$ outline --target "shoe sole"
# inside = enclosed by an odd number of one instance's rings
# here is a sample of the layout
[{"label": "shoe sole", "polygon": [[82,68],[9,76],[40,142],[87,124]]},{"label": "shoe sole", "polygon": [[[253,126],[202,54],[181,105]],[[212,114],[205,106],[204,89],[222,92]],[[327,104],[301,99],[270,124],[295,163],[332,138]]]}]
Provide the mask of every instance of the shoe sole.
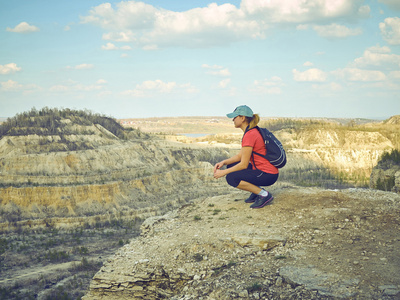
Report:
[{"label": "shoe sole", "polygon": [[255,208],[261,208],[268,204],[269,203],[273,201],[274,198],[271,194],[271,198],[266,201],[261,205],[256,207],[250,207],[254,209]]},{"label": "shoe sole", "polygon": [[246,200],[245,199],[245,203],[254,203],[255,202],[255,198],[254,200],[248,200],[250,201]]},{"label": "shoe sole", "polygon": [[243,202],[248,203],[254,203],[257,197],[256,195],[254,198],[250,200],[247,199]]}]

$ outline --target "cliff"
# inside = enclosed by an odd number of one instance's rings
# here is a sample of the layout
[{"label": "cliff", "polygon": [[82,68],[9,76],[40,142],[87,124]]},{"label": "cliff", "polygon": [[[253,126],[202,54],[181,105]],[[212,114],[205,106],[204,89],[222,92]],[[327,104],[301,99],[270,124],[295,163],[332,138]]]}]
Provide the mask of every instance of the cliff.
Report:
[{"label": "cliff", "polygon": [[[90,116],[76,112],[64,116],[64,112],[52,111],[33,113],[35,118],[25,114],[1,127],[3,135],[0,140],[0,212],[0,230],[11,230],[17,226],[23,226],[27,220],[33,220],[49,218],[71,218],[88,217],[88,223],[93,223],[96,215],[106,218],[108,214],[115,214],[141,218],[165,212],[205,193],[199,190],[204,181],[211,180],[205,170],[206,165],[228,155],[224,149],[206,149],[192,145],[182,148],[181,144],[163,140],[134,130],[127,131],[107,118],[91,117],[96,123],[91,123]],[[208,192],[218,192],[220,185],[214,185]],[[107,125],[108,129],[100,124]]]},{"label": "cliff", "polygon": [[[323,121],[284,119],[266,122],[262,122],[260,126],[266,127],[273,131],[275,135],[279,138],[288,153],[292,154],[295,161],[291,160],[290,167],[301,168],[307,172],[307,162],[330,170],[337,175],[339,175],[353,182],[362,179],[363,184],[368,184],[369,178],[373,167],[376,166],[382,154],[393,149],[399,148],[400,142],[398,133],[400,129],[396,116],[383,122],[377,123],[369,123],[357,125],[341,125],[333,122]],[[220,134],[198,138],[197,141],[201,143],[206,143],[210,145],[221,145],[225,144],[232,145],[240,143],[241,133],[234,134]],[[285,173],[287,168],[282,171]]]},{"label": "cliff", "polygon": [[162,216],[149,218],[141,226],[141,236],[122,248],[111,258],[107,260],[91,282],[90,289],[83,300],[118,299],[335,299],[397,299],[400,295],[400,255],[398,251],[400,244],[400,195],[381,191],[364,189],[326,190],[315,188],[303,188],[280,182],[270,189],[276,198],[273,203],[261,209],[251,209],[242,201],[248,196],[243,192],[234,192],[198,201]]},{"label": "cliff", "polygon": [[[289,158],[287,166],[281,171],[279,183],[272,190],[276,196],[275,204],[259,211],[251,210],[235,199],[247,197],[241,193],[234,193],[224,180],[213,180],[212,165],[238,151],[241,134],[222,133],[201,139],[150,135],[140,130],[123,128],[110,118],[79,111],[46,110],[27,112],[0,125],[0,282],[7,299],[31,298],[42,299],[59,299],[65,296],[63,287],[70,298],[79,298],[99,266],[120,248],[114,260],[110,260],[94,279],[88,297],[112,297],[132,295],[150,298],[197,299],[209,295],[218,299],[241,297],[260,298],[271,297],[322,297],[348,285],[349,294],[389,297],[397,292],[396,275],[392,281],[380,274],[394,272],[391,265],[399,265],[391,249],[398,246],[396,234],[390,231],[385,237],[381,232],[388,228],[398,228],[397,207],[398,198],[394,194],[357,189],[340,191],[301,188],[283,181],[300,182],[306,185],[335,186],[338,180],[330,173],[330,168],[349,174],[360,172],[366,177],[384,151],[398,147],[398,126],[394,121],[389,124],[372,124],[370,128],[339,128],[325,124],[278,127],[275,131],[286,147]],[[372,288],[369,295],[361,274],[364,269],[378,274],[376,284],[367,279]],[[120,247],[137,236],[138,226],[145,220],[141,237],[125,247]],[[221,126],[219,119],[212,122],[212,127],[224,132],[231,122]],[[328,279],[328,284],[317,282],[307,283],[308,278],[318,276]],[[338,264],[339,254],[346,253],[346,266]],[[139,263],[133,265],[120,258],[125,255]],[[289,271],[302,275],[298,281],[287,275]],[[337,276],[349,277],[350,284],[343,283]],[[156,217],[177,209],[176,214]],[[346,267],[354,273],[344,274]],[[335,280],[341,284],[337,286],[330,284]],[[190,124],[190,128],[197,130],[196,124]]]},{"label": "cliff", "polygon": [[377,165],[373,168],[370,179],[370,187],[388,191],[400,192],[400,151],[396,149],[390,152],[384,153],[381,158]]}]

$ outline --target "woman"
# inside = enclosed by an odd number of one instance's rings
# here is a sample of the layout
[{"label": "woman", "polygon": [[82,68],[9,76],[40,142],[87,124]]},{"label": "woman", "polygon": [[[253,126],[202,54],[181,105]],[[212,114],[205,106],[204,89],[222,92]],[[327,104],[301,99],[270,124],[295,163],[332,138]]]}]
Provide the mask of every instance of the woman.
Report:
[{"label": "woman", "polygon": [[[258,155],[254,155],[253,151],[262,154],[266,155],[266,150],[263,138],[256,127],[260,119],[258,115],[254,113],[247,105],[238,106],[232,113],[226,115],[232,119],[236,128],[241,128],[244,133],[242,140],[242,146],[241,150],[237,155],[217,163],[214,167],[214,178],[218,179],[225,176],[229,185],[239,189],[251,192],[250,197],[244,201],[247,203],[253,203],[250,208],[262,208],[273,200],[273,196],[267,191],[261,188],[261,186],[269,186],[273,184],[277,181],[279,174],[278,169],[271,164],[268,160]],[[225,165],[228,167],[224,170],[220,169]]]}]

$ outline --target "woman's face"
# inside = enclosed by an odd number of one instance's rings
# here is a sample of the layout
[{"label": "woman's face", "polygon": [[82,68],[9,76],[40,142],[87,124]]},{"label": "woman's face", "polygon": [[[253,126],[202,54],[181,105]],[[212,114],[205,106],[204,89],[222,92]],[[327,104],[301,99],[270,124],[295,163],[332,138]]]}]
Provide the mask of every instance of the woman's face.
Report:
[{"label": "woman's face", "polygon": [[238,116],[233,119],[233,120],[235,128],[241,128],[242,123],[243,124],[245,117],[243,116]]}]

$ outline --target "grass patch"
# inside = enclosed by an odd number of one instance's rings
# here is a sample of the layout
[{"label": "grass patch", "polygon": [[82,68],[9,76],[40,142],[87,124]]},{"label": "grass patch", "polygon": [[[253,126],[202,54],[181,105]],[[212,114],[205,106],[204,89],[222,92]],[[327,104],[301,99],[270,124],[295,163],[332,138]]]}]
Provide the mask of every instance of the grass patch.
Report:
[{"label": "grass patch", "polygon": [[195,215],[194,218],[195,221],[200,221],[202,219],[201,216],[197,215]]}]

